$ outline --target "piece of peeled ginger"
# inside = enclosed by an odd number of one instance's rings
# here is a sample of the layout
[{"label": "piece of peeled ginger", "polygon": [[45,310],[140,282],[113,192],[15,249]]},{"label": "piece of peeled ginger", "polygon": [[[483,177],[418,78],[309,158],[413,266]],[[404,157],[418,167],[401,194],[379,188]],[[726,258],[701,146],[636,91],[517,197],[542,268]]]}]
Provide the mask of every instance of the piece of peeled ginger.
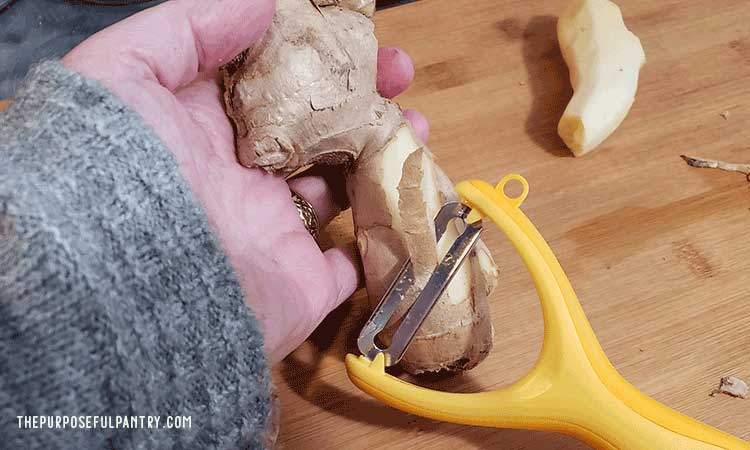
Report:
[{"label": "piece of peeled ginger", "polygon": [[639,39],[625,26],[619,6],[608,0],[573,0],[557,21],[557,34],[562,54],[568,67],[574,94],[566,108],[558,125],[558,134],[577,157],[583,155],[597,147],[618,127],[627,114],[634,100],[637,88],[640,69],[645,62],[645,55]]}]

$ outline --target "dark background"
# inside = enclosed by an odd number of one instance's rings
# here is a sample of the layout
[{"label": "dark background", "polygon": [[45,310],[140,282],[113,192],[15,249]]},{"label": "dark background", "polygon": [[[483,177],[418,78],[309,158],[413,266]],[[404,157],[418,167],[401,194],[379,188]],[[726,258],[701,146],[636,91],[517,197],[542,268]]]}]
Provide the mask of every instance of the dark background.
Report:
[{"label": "dark background", "polygon": [[[40,60],[60,57],[87,37],[105,27],[139,11],[163,2],[165,0],[0,0],[0,99],[13,97],[16,89],[32,64]],[[377,0],[378,8],[387,8],[416,0]]]}]

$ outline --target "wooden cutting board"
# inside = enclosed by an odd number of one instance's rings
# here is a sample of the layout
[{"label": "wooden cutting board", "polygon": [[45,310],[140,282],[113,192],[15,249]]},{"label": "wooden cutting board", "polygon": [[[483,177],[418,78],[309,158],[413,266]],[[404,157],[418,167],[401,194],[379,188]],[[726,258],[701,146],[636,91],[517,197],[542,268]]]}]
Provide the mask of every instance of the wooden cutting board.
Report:
[{"label": "wooden cutting board", "polygon": [[[508,172],[520,172],[531,182],[531,192],[523,207],[559,257],[606,352],[620,372],[641,390],[676,409],[744,439],[750,438],[750,401],[709,395],[724,375],[750,376],[750,185],[741,174],[688,168],[678,156],[683,153],[750,163],[750,3],[739,0],[679,1],[620,0],[627,25],[641,38],[647,57],[636,102],[621,128],[593,155],[573,159],[555,133],[556,124],[572,92],[555,37],[556,16],[566,3],[560,0],[424,0],[379,12],[375,18],[380,44],[405,48],[415,61],[417,75],[413,87],[399,99],[403,107],[417,108],[429,117],[432,129],[429,145],[453,180],[473,178],[495,181]],[[343,356],[355,349],[355,336],[369,312],[363,289],[325,321],[311,339],[273,371],[282,402],[281,447],[285,449],[392,450],[512,449],[517,450],[576,450],[589,448],[569,438],[537,432],[475,428],[435,422],[396,411],[371,400],[351,385],[344,371]],[[496,333],[494,351],[480,367],[464,375],[420,379],[422,385],[460,393],[494,389],[513,382],[532,367],[540,348],[543,330],[537,297],[525,269],[500,232],[488,227],[485,238],[500,266],[501,282],[491,302]],[[329,227],[322,241],[325,247],[353,241],[350,214],[344,214]]]},{"label": "wooden cutting board", "polygon": [[[678,155],[683,153],[750,163],[750,3],[738,0],[676,1],[620,0],[627,25],[641,38],[648,60],[643,70],[637,100],[625,122],[598,151],[584,158],[572,158],[556,134],[556,124],[572,92],[556,38],[556,17],[567,2],[535,0],[424,0],[378,12],[375,20],[380,44],[405,48],[416,62],[416,77],[413,87],[398,99],[404,107],[420,109],[430,119],[432,130],[429,145],[454,181],[473,177],[495,182],[507,172],[519,172],[529,179],[531,192],[523,207],[559,257],[609,357],[621,373],[641,390],[676,409],[744,439],[750,438],[750,400],[708,396],[724,375],[750,376],[750,185],[741,174],[688,168]],[[282,407],[281,442],[284,449],[388,450],[445,449],[573,450],[589,448],[569,438],[545,433],[474,428],[422,419],[382,406],[353,387],[347,379],[341,359],[355,348],[355,335],[368,314],[365,293],[360,291],[321,326],[312,338],[275,370]],[[449,378],[422,380],[425,385],[458,393],[494,389],[514,381],[532,367],[540,348],[543,327],[536,292],[519,259],[500,232],[489,227],[485,239],[500,266],[501,280],[491,304],[496,333],[494,353],[473,372]],[[325,245],[353,241],[349,214],[330,226]]]}]

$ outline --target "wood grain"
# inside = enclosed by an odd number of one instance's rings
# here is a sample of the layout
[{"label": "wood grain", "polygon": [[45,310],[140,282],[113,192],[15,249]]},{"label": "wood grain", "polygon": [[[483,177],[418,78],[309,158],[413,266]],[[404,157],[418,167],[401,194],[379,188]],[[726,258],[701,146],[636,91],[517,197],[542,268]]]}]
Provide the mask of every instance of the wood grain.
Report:
[{"label": "wood grain", "polygon": [[[620,0],[627,25],[641,38],[647,57],[636,102],[621,128],[596,153],[580,159],[572,158],[556,134],[556,124],[572,92],[555,37],[556,16],[565,2],[536,0],[426,0],[378,12],[375,23],[381,44],[406,48],[416,63],[415,85],[398,100],[404,107],[417,108],[429,116],[432,132],[429,144],[452,179],[478,178],[492,181],[511,171],[525,175],[532,187],[523,208],[549,242],[567,272],[607,354],[623,375],[640,389],[671,407],[745,439],[750,438],[750,402],[723,397],[708,397],[723,375],[750,377],[750,293],[750,186],[743,175],[688,168],[678,155],[684,153],[712,158],[750,162],[750,32],[747,27],[750,3],[738,0],[680,1]],[[353,387],[345,375],[342,357],[355,349],[354,337],[367,315],[365,293],[361,290],[320,327],[313,337],[274,371],[283,404],[281,439],[284,449],[451,449],[571,450],[588,448],[572,439],[545,433],[465,427],[417,418],[378,404]],[[485,239],[501,266],[501,282],[492,302],[496,336],[494,353],[475,371],[450,378],[421,380],[424,385],[458,392],[488,390],[510,383],[530,369],[538,354],[543,331],[537,296],[519,258],[498,231],[489,229]],[[326,245],[352,241],[351,218],[345,214],[330,229]],[[728,121],[719,115],[731,111]]]}]

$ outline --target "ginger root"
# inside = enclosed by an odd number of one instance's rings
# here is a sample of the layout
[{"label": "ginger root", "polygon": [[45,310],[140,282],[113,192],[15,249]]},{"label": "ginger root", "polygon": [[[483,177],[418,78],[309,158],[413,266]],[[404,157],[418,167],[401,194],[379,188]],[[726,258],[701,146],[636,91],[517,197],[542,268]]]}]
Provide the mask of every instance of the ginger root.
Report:
[{"label": "ginger root", "polygon": [[621,124],[633,103],[637,88],[640,68],[645,64],[645,55],[639,39],[625,27],[620,8],[609,0],[573,0],[558,20],[557,33],[562,54],[568,66],[570,78],[574,93],[558,125],[558,134],[577,157],[581,156],[596,148]]},{"label": "ginger root", "polygon": [[225,89],[224,97],[227,114],[234,123],[239,161],[248,167],[262,167],[269,171],[288,173],[307,165],[321,163],[332,165],[351,164],[366,146],[382,148],[401,121],[400,111],[396,105],[378,95],[375,88],[375,77],[371,68],[377,65],[377,42],[374,36],[372,22],[364,15],[337,7],[319,8],[305,0],[278,0],[275,19],[260,42],[240,55],[222,69]]},{"label": "ginger root", "polygon": [[[397,323],[408,310],[433,271],[459,233],[455,224],[450,224],[437,247],[433,219],[444,202],[458,200],[450,181],[435,163],[429,149],[420,143],[409,126],[404,123],[384,150],[365,151],[346,180],[357,233],[357,241],[365,270],[365,278],[373,308],[397,275],[405,258],[411,257],[415,275],[415,285],[396,311],[390,324],[383,332],[385,344],[389,344]],[[497,273],[489,251],[480,241],[471,256],[463,264],[436,306],[423,324],[404,357],[402,366],[411,373],[432,372],[444,369],[455,371],[471,369],[488,354],[492,346],[492,329],[487,298],[495,285]]]},{"label": "ginger root", "polygon": [[[457,197],[451,183],[435,163],[429,150],[419,142],[404,119],[398,106],[380,96],[376,91],[377,46],[372,23],[357,6],[350,10],[328,4],[349,6],[368,2],[319,0],[278,0],[275,20],[262,40],[223,68],[226,111],[235,125],[238,159],[246,166],[263,168],[270,172],[289,173],[309,164],[337,165],[347,172],[347,188],[352,206],[357,242],[362,256],[368,293],[374,307],[405,260],[410,257],[415,267],[415,286],[394,316],[395,323],[413,302],[458,231],[454,228],[447,231],[441,245],[436,245],[433,218],[444,201]],[[492,334],[487,297],[495,284],[496,268],[486,247],[479,243],[421,328],[402,361],[404,368],[412,373],[442,370],[467,370],[480,363],[492,348]],[[379,337],[388,344],[393,328],[392,322]]]}]

